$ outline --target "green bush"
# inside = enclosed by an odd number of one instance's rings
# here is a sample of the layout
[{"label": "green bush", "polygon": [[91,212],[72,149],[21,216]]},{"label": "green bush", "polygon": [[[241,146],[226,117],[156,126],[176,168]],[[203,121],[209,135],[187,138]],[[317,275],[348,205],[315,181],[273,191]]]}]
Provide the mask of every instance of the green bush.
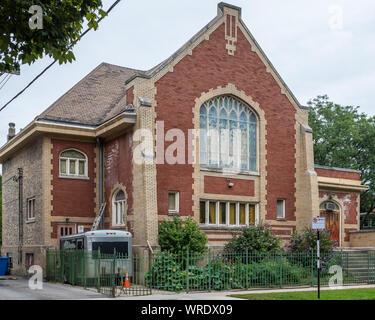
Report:
[{"label": "green bush", "polygon": [[188,251],[194,253],[198,252],[199,253],[204,252],[206,243],[207,241],[207,237],[204,232],[200,230],[199,225],[190,217],[185,221],[184,225],[180,217],[174,217],[173,221],[164,221],[160,223],[159,228],[158,240],[162,250],[168,251],[172,253],[179,253]]},{"label": "green bush", "polygon": [[241,229],[239,233],[234,233],[232,238],[225,246],[225,252],[234,252],[238,253],[245,252],[253,252],[262,253],[280,251],[280,239],[276,236],[272,234],[271,229],[268,225],[264,224],[258,224],[260,225],[246,227]]},{"label": "green bush", "polygon": [[[289,251],[294,252],[311,252],[312,250],[316,251],[317,237],[317,233],[310,228],[306,228],[301,232],[293,232],[290,243],[287,247]],[[337,241],[330,239],[329,231],[320,231],[320,251],[325,253],[329,253],[333,251],[337,246]]]},{"label": "green bush", "polygon": [[[306,228],[302,231],[293,233],[289,244],[286,248],[290,253],[290,257],[293,257],[293,254],[298,254],[301,252],[305,252],[307,257],[309,255],[313,258],[309,259],[305,259],[304,267],[313,264],[315,267],[316,263],[317,241],[317,232],[312,230],[311,228]],[[320,246],[321,266],[323,272],[329,269],[330,265],[339,264],[338,258],[336,254],[334,253],[334,249],[337,248],[337,241],[330,239],[329,231],[320,231]]]},{"label": "green bush", "polygon": [[281,260],[279,255],[275,254],[267,255],[262,255],[261,261],[252,261],[247,264],[243,262],[243,255],[240,254],[230,260],[224,255],[218,255],[212,258],[209,264],[205,264],[199,267],[198,263],[192,265],[184,266],[184,256],[163,252],[155,255],[153,264],[146,277],[147,283],[156,289],[175,291],[180,291],[187,288],[187,284],[190,290],[220,290],[241,289],[255,287],[264,287],[279,286],[281,280],[284,285],[297,285],[310,283],[311,279],[310,269],[289,263],[285,256]]}]

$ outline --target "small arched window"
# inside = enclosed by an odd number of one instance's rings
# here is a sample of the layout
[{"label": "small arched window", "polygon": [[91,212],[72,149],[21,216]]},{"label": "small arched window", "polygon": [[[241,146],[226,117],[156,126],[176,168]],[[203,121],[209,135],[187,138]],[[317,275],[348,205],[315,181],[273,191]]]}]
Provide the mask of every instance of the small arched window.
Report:
[{"label": "small arched window", "polygon": [[224,169],[232,169],[240,171],[257,171],[257,118],[255,114],[248,105],[232,96],[227,95],[212,98],[204,103],[200,109],[200,163],[201,167]]},{"label": "small arched window", "polygon": [[87,156],[83,153],[73,149],[63,151],[60,155],[60,176],[88,177],[88,167]]},{"label": "small arched window", "polygon": [[112,206],[112,225],[115,226],[121,226],[125,225],[125,215],[126,197],[124,191],[120,189],[113,195]]},{"label": "small arched window", "polygon": [[326,201],[320,204],[320,210],[335,211],[340,211],[340,209],[339,207],[335,202],[331,201]]}]

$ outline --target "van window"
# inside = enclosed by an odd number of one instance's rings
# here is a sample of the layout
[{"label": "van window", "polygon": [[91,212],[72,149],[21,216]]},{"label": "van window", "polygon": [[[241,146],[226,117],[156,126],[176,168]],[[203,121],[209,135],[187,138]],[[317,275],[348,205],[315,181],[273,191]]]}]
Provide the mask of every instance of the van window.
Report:
[{"label": "van window", "polygon": [[128,243],[127,241],[124,241],[120,242],[93,242],[92,245],[92,251],[96,251],[100,249],[100,253],[103,254],[112,254],[116,251],[117,255],[128,255]]}]

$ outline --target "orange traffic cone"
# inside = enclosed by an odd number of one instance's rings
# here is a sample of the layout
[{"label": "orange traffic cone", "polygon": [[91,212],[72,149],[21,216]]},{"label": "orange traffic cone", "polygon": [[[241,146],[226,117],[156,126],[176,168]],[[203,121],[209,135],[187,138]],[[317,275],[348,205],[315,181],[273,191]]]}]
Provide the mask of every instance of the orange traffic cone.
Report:
[{"label": "orange traffic cone", "polygon": [[128,275],[128,271],[126,271],[125,278],[123,286],[125,288],[129,288],[130,286]]}]

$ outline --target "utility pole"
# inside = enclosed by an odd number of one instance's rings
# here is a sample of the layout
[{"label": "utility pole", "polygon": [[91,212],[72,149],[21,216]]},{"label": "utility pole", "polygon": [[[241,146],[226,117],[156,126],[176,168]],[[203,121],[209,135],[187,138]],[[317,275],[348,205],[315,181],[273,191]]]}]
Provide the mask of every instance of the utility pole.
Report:
[{"label": "utility pole", "polygon": [[23,237],[23,168],[18,168],[18,176],[14,176],[13,179],[16,182],[18,182],[19,204],[19,234],[18,253],[18,264],[21,265],[22,263],[22,257]]}]

